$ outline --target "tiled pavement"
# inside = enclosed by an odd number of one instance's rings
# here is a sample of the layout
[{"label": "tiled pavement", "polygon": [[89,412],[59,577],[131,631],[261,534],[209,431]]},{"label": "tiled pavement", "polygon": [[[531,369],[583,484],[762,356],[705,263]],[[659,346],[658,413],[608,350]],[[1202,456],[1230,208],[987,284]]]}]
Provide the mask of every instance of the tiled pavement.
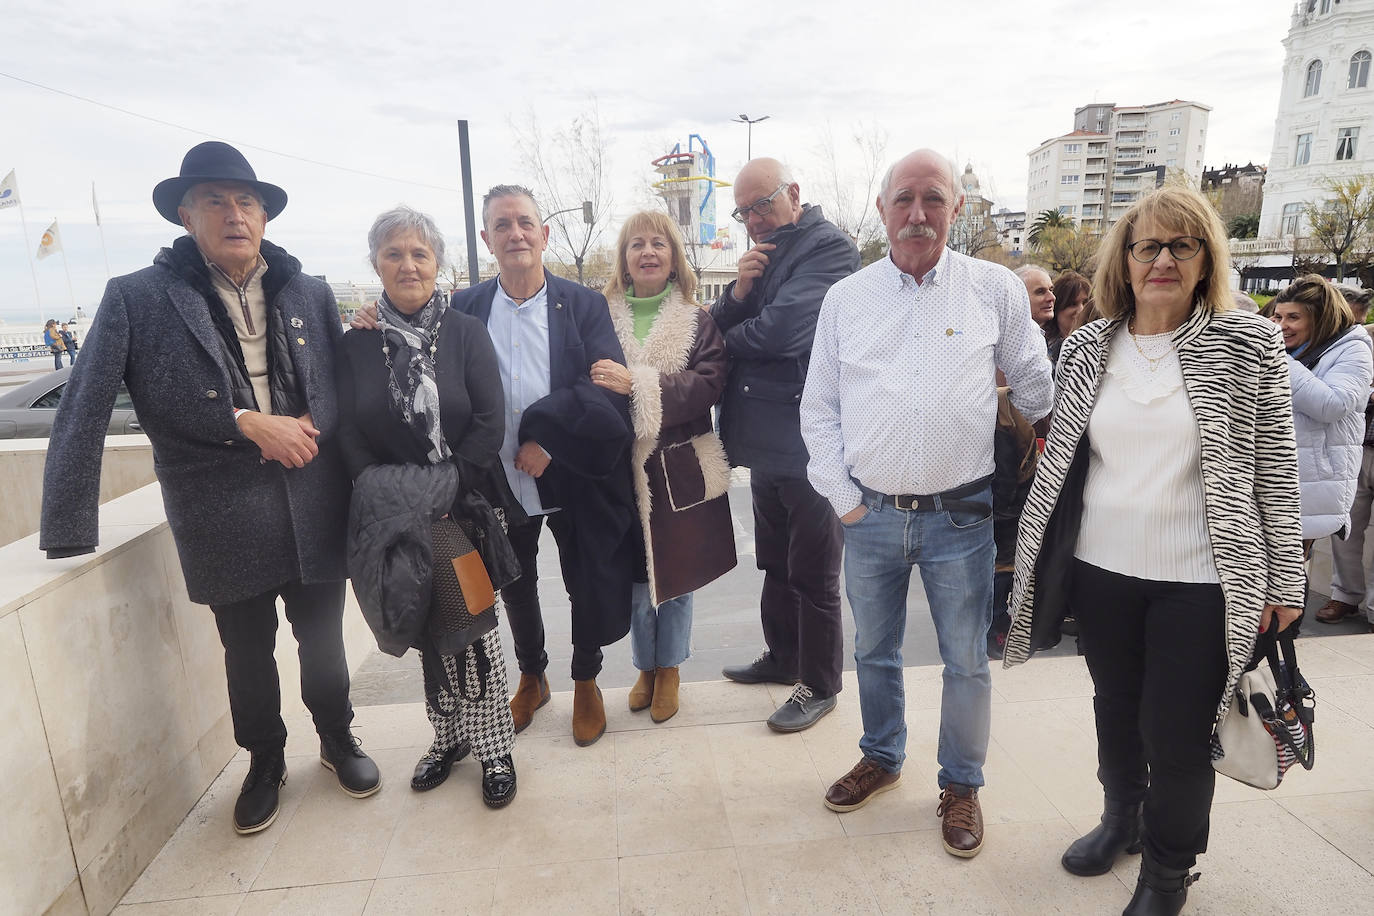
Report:
[{"label": "tiled pavement", "polygon": [[[229,765],[115,911],[121,914],[399,913],[688,914],[1118,913],[1129,898],[1137,865],[1133,856],[1102,878],[1073,878],[1057,862],[1065,845],[1095,823],[1099,807],[1089,680],[1080,658],[1041,658],[1012,671],[994,670],[993,738],[981,797],[988,826],[985,850],[973,861],[954,859],[940,847],[934,778],[940,675],[938,668],[912,667],[906,673],[909,757],[901,785],[860,811],[836,816],[820,804],[825,786],[855,763],[860,723],[852,671],[836,711],[807,733],[772,735],[762,722],[787,693],[785,688],[706,682],[684,684],[682,712],[660,727],[626,709],[626,688],[606,689],[609,729],[597,745],[578,749],[570,738],[570,693],[557,693],[515,745],[520,794],[508,809],[492,812],[481,806],[478,765],[464,760],[444,786],[423,795],[408,790],[409,770],[431,738],[420,703],[359,707],[356,731],[381,767],[385,786],[369,800],[349,799],[318,762],[306,720],[293,721],[283,808],[275,825],[257,836],[237,838],[230,827],[233,802],[247,765],[242,756]],[[1186,910],[1193,914],[1374,913],[1374,634],[1302,641],[1300,660],[1318,695],[1318,762],[1314,772],[1293,772],[1278,791],[1265,793],[1219,778],[1208,853]]]}]

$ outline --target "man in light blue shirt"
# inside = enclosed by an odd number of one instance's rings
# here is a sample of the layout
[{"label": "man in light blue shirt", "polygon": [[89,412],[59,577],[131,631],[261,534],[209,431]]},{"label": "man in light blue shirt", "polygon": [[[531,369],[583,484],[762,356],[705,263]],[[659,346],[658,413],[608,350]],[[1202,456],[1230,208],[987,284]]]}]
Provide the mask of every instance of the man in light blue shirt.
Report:
[{"label": "man in light blue shirt", "polygon": [[852,811],[898,782],[906,740],[901,652],[910,569],[919,564],[945,666],[938,754],[942,835],[945,851],[964,858],[976,856],[983,843],[983,821],[977,795],[989,741],[991,688],[985,642],[992,609],[994,554],[991,489],[996,408],[995,371],[1006,373],[1014,405],[1032,422],[1048,414],[1053,401],[1051,369],[1042,335],[1031,319],[1026,288],[1007,268],[963,256],[946,247],[950,227],[964,200],[953,163],[930,150],[919,150],[898,161],[886,174],[877,202],[891,244],[889,255],[831,286],[820,312],[801,408],[802,432],[809,452],[808,476],[815,489],[829,500],[844,530],[844,582],[856,623],[855,650],[863,726],[860,763],[828,789],[824,802],[835,811]]},{"label": "man in light blue shirt", "polygon": [[[585,429],[567,430],[559,418],[576,425],[575,406],[623,417],[624,446],[629,444],[628,399],[590,384],[589,369],[599,358],[625,362],[603,295],[548,273],[541,264],[548,234],[531,191],[516,185],[497,185],[483,198],[483,238],[500,267],[499,277],[454,293],[452,306],[483,321],[494,343],[505,396],[505,438],[499,454],[509,483],[530,519],[509,529],[509,537],[524,573],[501,592],[522,676],[510,704],[516,732],[523,730],[550,697],[544,629],[538,593],[538,545],[546,518],[556,541],[572,611],[573,736],[579,746],[594,743],[605,730],[605,712],[596,680],[602,661],[601,648],[623,637],[629,630],[630,592],[635,547],[629,533],[633,501],[627,463],[607,473],[578,466],[589,448],[597,459],[629,452],[610,438],[597,439]],[[530,431],[537,426],[544,441]]]}]

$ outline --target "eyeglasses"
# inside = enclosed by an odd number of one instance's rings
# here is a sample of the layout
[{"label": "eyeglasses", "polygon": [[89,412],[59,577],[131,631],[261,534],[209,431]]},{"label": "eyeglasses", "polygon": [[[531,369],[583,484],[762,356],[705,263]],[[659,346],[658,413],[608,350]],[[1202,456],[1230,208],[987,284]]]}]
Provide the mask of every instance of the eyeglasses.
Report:
[{"label": "eyeglasses", "polygon": [[769,216],[773,209],[773,199],[788,186],[785,182],[779,185],[777,189],[769,195],[756,201],[752,205],[736,208],[731,215],[737,222],[746,223],[751,212],[763,217]]},{"label": "eyeglasses", "polygon": [[1167,243],[1152,239],[1139,240],[1126,246],[1132,258],[1142,263],[1152,263],[1164,249],[1168,249],[1172,258],[1178,261],[1183,261],[1191,259],[1201,252],[1205,241],[1199,237],[1183,236]]}]

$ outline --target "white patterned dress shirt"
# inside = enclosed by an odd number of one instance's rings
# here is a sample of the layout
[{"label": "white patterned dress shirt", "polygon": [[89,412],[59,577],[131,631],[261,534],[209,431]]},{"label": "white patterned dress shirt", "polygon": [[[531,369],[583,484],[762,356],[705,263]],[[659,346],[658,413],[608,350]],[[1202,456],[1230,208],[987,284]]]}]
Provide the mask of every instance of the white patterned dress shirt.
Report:
[{"label": "white patterned dress shirt", "polygon": [[821,308],[801,408],[801,428],[809,452],[808,479],[842,517],[861,503],[859,484],[884,494],[936,494],[992,474],[996,412],[995,369],[1006,374],[1013,403],[1031,423],[1049,414],[1053,401],[1052,371],[1043,334],[1031,318],[1025,284],[1006,268],[946,249],[937,264],[919,281],[901,271],[888,256],[831,286]]}]

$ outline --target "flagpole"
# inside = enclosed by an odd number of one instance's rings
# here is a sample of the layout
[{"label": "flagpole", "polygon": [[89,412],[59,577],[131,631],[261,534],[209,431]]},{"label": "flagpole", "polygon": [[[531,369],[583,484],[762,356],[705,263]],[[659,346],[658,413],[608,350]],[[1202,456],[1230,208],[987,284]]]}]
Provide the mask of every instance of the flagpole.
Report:
[{"label": "flagpole", "polygon": [[108,255],[102,222],[96,202],[95,186],[92,180],[92,198],[93,208],[102,244],[102,250],[107,271],[107,280],[112,279],[112,274],[108,259]]},{"label": "flagpole", "polygon": [[60,252],[64,265],[64,269],[69,289],[69,295],[72,301],[73,317],[76,313],[77,305],[74,294],[74,290],[70,274],[69,262],[65,253],[65,245]]},{"label": "flagpole", "polygon": [[40,323],[45,321],[46,316],[42,306],[34,263],[34,257],[29,248],[30,243],[27,231],[26,219],[22,202],[22,195],[16,195],[20,198],[18,202],[24,238],[26,260],[28,261],[34,286],[36,301],[40,314]]}]

